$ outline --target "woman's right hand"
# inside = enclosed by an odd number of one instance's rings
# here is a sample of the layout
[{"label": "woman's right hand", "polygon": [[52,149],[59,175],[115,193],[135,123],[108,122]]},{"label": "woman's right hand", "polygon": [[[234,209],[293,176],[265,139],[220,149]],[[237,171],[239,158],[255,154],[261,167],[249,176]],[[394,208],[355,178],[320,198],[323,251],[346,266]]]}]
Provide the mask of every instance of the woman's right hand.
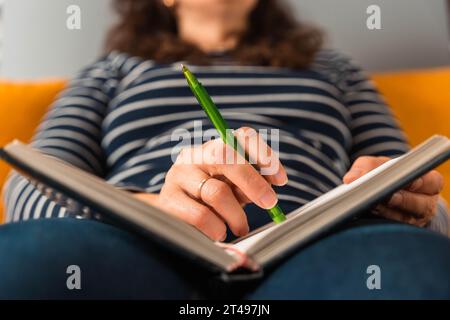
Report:
[{"label": "woman's right hand", "polygon": [[212,239],[218,241],[223,241],[226,237],[227,225],[236,236],[243,236],[249,232],[249,228],[246,215],[242,207],[251,202],[266,210],[274,207],[277,202],[277,197],[271,185],[283,185],[287,183],[287,175],[277,156],[257,133],[253,128],[241,128],[235,132],[240,145],[243,146],[250,159],[260,168],[266,168],[271,173],[263,177],[251,164],[246,161],[229,146],[224,144],[221,139],[212,140],[200,146],[183,149],[179,156],[166,175],[165,182],[159,195],[137,194],[138,198],[150,203],[196,227]]}]

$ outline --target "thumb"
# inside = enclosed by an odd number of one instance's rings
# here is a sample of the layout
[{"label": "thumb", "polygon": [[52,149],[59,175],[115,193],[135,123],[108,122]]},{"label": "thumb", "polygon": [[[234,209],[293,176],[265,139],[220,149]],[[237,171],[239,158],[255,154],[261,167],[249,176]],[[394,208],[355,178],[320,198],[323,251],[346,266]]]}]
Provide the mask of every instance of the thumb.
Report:
[{"label": "thumb", "polygon": [[345,175],[343,178],[343,183],[347,184],[352,182],[374,169],[391,159],[387,157],[363,156],[357,159],[353,164],[349,171]]}]

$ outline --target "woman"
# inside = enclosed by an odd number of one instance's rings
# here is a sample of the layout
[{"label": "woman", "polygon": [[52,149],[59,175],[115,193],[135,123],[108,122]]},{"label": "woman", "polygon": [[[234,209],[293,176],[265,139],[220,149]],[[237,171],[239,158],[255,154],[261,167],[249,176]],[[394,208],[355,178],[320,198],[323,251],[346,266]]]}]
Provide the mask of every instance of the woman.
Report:
[{"label": "woman", "polygon": [[[287,213],[340,184],[351,182],[391,158],[403,154],[408,148],[404,136],[377,91],[361,70],[347,59],[332,51],[322,49],[322,35],[320,31],[296,22],[278,0],[116,0],[120,20],[107,37],[109,54],[82,71],[57,100],[38,130],[32,146],[104,178],[119,188],[134,192],[137,197],[193,225],[214,240],[223,241],[228,237],[245,235],[252,229],[270,221],[263,209],[274,206],[278,202]],[[204,141],[184,149],[173,163],[171,154],[180,141],[172,139],[172,134],[182,129],[193,132],[200,127],[205,131],[212,128],[186,85],[179,68],[180,62],[188,63],[218,104],[230,126],[247,135],[250,150],[262,140],[252,129],[279,129],[279,153],[266,149],[268,157],[254,152],[250,155],[259,163],[274,165],[278,169],[263,177],[248,164],[222,165],[214,155],[224,147],[220,140]],[[387,218],[447,233],[447,212],[439,197],[443,182],[439,174],[433,170],[377,207],[376,213]],[[69,205],[49,189],[43,194],[20,175],[12,175],[5,192],[8,221],[71,216],[91,217],[90,209]],[[184,160],[199,154],[214,161],[195,163]],[[164,266],[165,279],[177,277],[165,270],[173,267]],[[170,296],[165,290],[158,296]],[[269,137],[268,146],[274,142]]]}]

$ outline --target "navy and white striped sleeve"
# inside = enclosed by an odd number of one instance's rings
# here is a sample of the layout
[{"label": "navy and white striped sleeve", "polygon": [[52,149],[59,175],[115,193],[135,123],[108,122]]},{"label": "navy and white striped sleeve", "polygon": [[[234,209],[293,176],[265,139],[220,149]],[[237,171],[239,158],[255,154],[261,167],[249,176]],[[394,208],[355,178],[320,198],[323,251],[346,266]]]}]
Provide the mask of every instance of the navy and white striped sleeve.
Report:
[{"label": "navy and white striped sleeve", "polygon": [[344,94],[343,98],[351,116],[350,128],[352,133],[352,146],[350,156],[352,161],[362,155],[396,157],[402,155],[410,149],[406,138],[390,108],[388,107],[381,94],[379,93],[374,84],[360,68],[349,62],[345,81]]},{"label": "navy and white striped sleeve", "polygon": [[[93,64],[78,74],[61,93],[49,110],[38,128],[32,141],[31,145],[44,153],[54,156],[82,169],[101,177],[105,174],[105,161],[101,146],[101,127],[110,98],[117,82],[115,72],[109,59],[104,58]],[[22,220],[68,216],[68,211],[63,198],[55,191],[32,183],[27,179],[17,173],[12,171],[5,185],[3,194],[7,223]]]},{"label": "navy and white striped sleeve", "polygon": [[[361,156],[385,156],[393,158],[400,156],[409,150],[409,146],[406,138],[395,117],[381,95],[378,91],[373,83],[359,67],[349,61],[346,66],[344,89],[344,100],[351,114],[351,120],[350,127],[353,139],[350,157],[352,161]],[[447,235],[449,228],[449,219],[447,206],[441,198],[437,209],[437,213],[427,227],[433,230],[441,233]]]}]

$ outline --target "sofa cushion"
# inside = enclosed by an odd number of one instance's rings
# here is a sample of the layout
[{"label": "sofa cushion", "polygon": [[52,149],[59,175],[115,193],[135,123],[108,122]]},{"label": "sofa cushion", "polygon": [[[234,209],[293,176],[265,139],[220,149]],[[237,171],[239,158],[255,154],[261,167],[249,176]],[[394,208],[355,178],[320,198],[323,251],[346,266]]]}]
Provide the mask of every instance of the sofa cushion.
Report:
[{"label": "sofa cushion", "polygon": [[[379,74],[372,76],[379,89],[385,97],[388,103],[392,108],[406,134],[411,145],[415,146],[434,134],[440,134],[450,137],[450,68],[431,69],[433,70],[411,71]],[[443,174],[447,184],[444,188],[442,195],[447,201],[450,200],[450,161],[437,168]]]},{"label": "sofa cushion", "polygon": [[[23,141],[29,141],[35,129],[48,107],[65,84],[65,80],[56,79],[54,80],[47,80],[36,82],[12,82],[0,79],[0,147],[16,138]],[[3,161],[0,161],[0,188],[10,169]],[[2,205],[0,200],[0,221],[2,221]]]}]

